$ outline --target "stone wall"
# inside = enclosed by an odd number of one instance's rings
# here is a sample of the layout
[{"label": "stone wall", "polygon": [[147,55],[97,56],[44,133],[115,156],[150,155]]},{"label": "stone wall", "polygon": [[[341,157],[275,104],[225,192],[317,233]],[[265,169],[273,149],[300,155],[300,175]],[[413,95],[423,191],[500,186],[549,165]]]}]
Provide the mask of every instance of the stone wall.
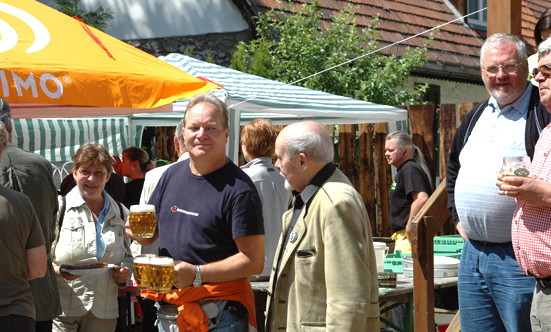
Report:
[{"label": "stone wall", "polygon": [[129,44],[137,48],[157,57],[174,53],[180,53],[184,54],[188,49],[193,54],[186,54],[200,60],[206,61],[209,55],[209,51],[215,63],[229,68],[231,61],[231,55],[240,41],[248,42],[254,38],[254,32],[249,30],[231,33],[208,34],[192,36],[180,36],[150,39],[146,39],[124,40]]}]

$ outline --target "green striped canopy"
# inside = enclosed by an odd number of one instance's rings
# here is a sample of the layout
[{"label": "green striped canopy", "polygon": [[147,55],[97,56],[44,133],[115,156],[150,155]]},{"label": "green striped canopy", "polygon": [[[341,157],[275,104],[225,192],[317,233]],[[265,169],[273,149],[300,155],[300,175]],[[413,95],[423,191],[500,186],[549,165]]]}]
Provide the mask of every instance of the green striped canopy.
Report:
[{"label": "green striped canopy", "polygon": [[129,132],[128,121],[126,117],[114,117],[110,118],[72,118],[24,119],[13,119],[12,143],[25,150],[41,155],[54,164],[67,162],[72,160],[72,155],[84,144],[89,143],[100,144],[106,147],[111,155],[121,155],[123,150],[131,146],[140,146],[142,127],[138,127],[139,135],[133,135],[134,141],[129,141]]}]

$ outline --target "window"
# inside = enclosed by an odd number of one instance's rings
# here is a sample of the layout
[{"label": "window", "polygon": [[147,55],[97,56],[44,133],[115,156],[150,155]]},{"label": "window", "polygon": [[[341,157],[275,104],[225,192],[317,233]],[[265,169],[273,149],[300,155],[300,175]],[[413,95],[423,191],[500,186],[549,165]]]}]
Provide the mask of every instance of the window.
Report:
[{"label": "window", "polygon": [[[484,10],[472,15],[468,16],[467,21],[470,24],[480,27],[487,27],[487,10]],[[469,14],[485,8],[487,7],[487,0],[468,0],[468,6],[467,10]]]},{"label": "window", "polygon": [[[421,103],[433,104],[437,105],[438,108],[440,104],[440,99],[441,91],[440,86],[436,85],[429,84],[429,85],[424,95],[420,97],[418,101]],[[425,85],[420,83],[416,83],[416,85]]]}]

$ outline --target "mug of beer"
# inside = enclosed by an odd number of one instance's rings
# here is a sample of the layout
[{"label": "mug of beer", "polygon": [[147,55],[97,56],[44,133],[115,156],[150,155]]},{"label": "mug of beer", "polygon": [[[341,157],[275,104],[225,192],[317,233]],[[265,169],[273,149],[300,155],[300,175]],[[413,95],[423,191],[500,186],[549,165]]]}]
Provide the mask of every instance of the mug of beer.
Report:
[{"label": "mug of beer", "polygon": [[149,284],[147,272],[148,266],[152,257],[157,257],[153,254],[142,254],[134,257],[133,270],[133,275],[139,289],[144,290],[149,289]]},{"label": "mug of beer", "polygon": [[529,156],[505,156],[503,159],[503,164],[501,173],[504,184],[509,185],[514,185],[511,183],[506,183],[506,177],[509,176],[530,177],[530,165],[531,165]]},{"label": "mug of beer", "polygon": [[149,285],[149,290],[158,293],[165,293],[169,292],[172,288],[174,281],[174,263],[173,259],[169,257],[160,256],[158,257],[151,257],[147,266],[147,274]]},{"label": "mug of beer", "polygon": [[130,205],[130,211],[129,220],[130,228],[134,237],[139,238],[150,238],[154,235],[156,228],[157,223],[156,216],[155,205]]}]

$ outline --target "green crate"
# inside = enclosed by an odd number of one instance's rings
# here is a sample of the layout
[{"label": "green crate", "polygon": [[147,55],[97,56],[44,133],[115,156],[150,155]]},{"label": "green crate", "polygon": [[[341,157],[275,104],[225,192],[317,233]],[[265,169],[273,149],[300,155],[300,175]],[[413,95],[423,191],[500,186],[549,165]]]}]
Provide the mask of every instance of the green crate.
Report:
[{"label": "green crate", "polygon": [[402,259],[401,258],[399,259],[392,258],[390,259],[385,259],[384,268],[386,270],[392,270],[392,272],[397,273],[403,273]]},{"label": "green crate", "polygon": [[446,236],[440,236],[434,237],[433,244],[434,242],[434,253],[447,253],[454,254],[461,253],[463,249],[464,244],[464,240],[462,239],[460,235],[450,235]]},{"label": "green crate", "polygon": [[[406,255],[402,255],[400,250],[398,250],[392,254],[388,254],[386,258],[385,257],[384,268],[386,270],[391,270],[395,273],[403,273],[403,256],[411,256],[407,254]],[[434,255],[437,256],[445,256],[458,259],[461,259],[461,251],[457,252],[436,252],[435,250]]]}]

